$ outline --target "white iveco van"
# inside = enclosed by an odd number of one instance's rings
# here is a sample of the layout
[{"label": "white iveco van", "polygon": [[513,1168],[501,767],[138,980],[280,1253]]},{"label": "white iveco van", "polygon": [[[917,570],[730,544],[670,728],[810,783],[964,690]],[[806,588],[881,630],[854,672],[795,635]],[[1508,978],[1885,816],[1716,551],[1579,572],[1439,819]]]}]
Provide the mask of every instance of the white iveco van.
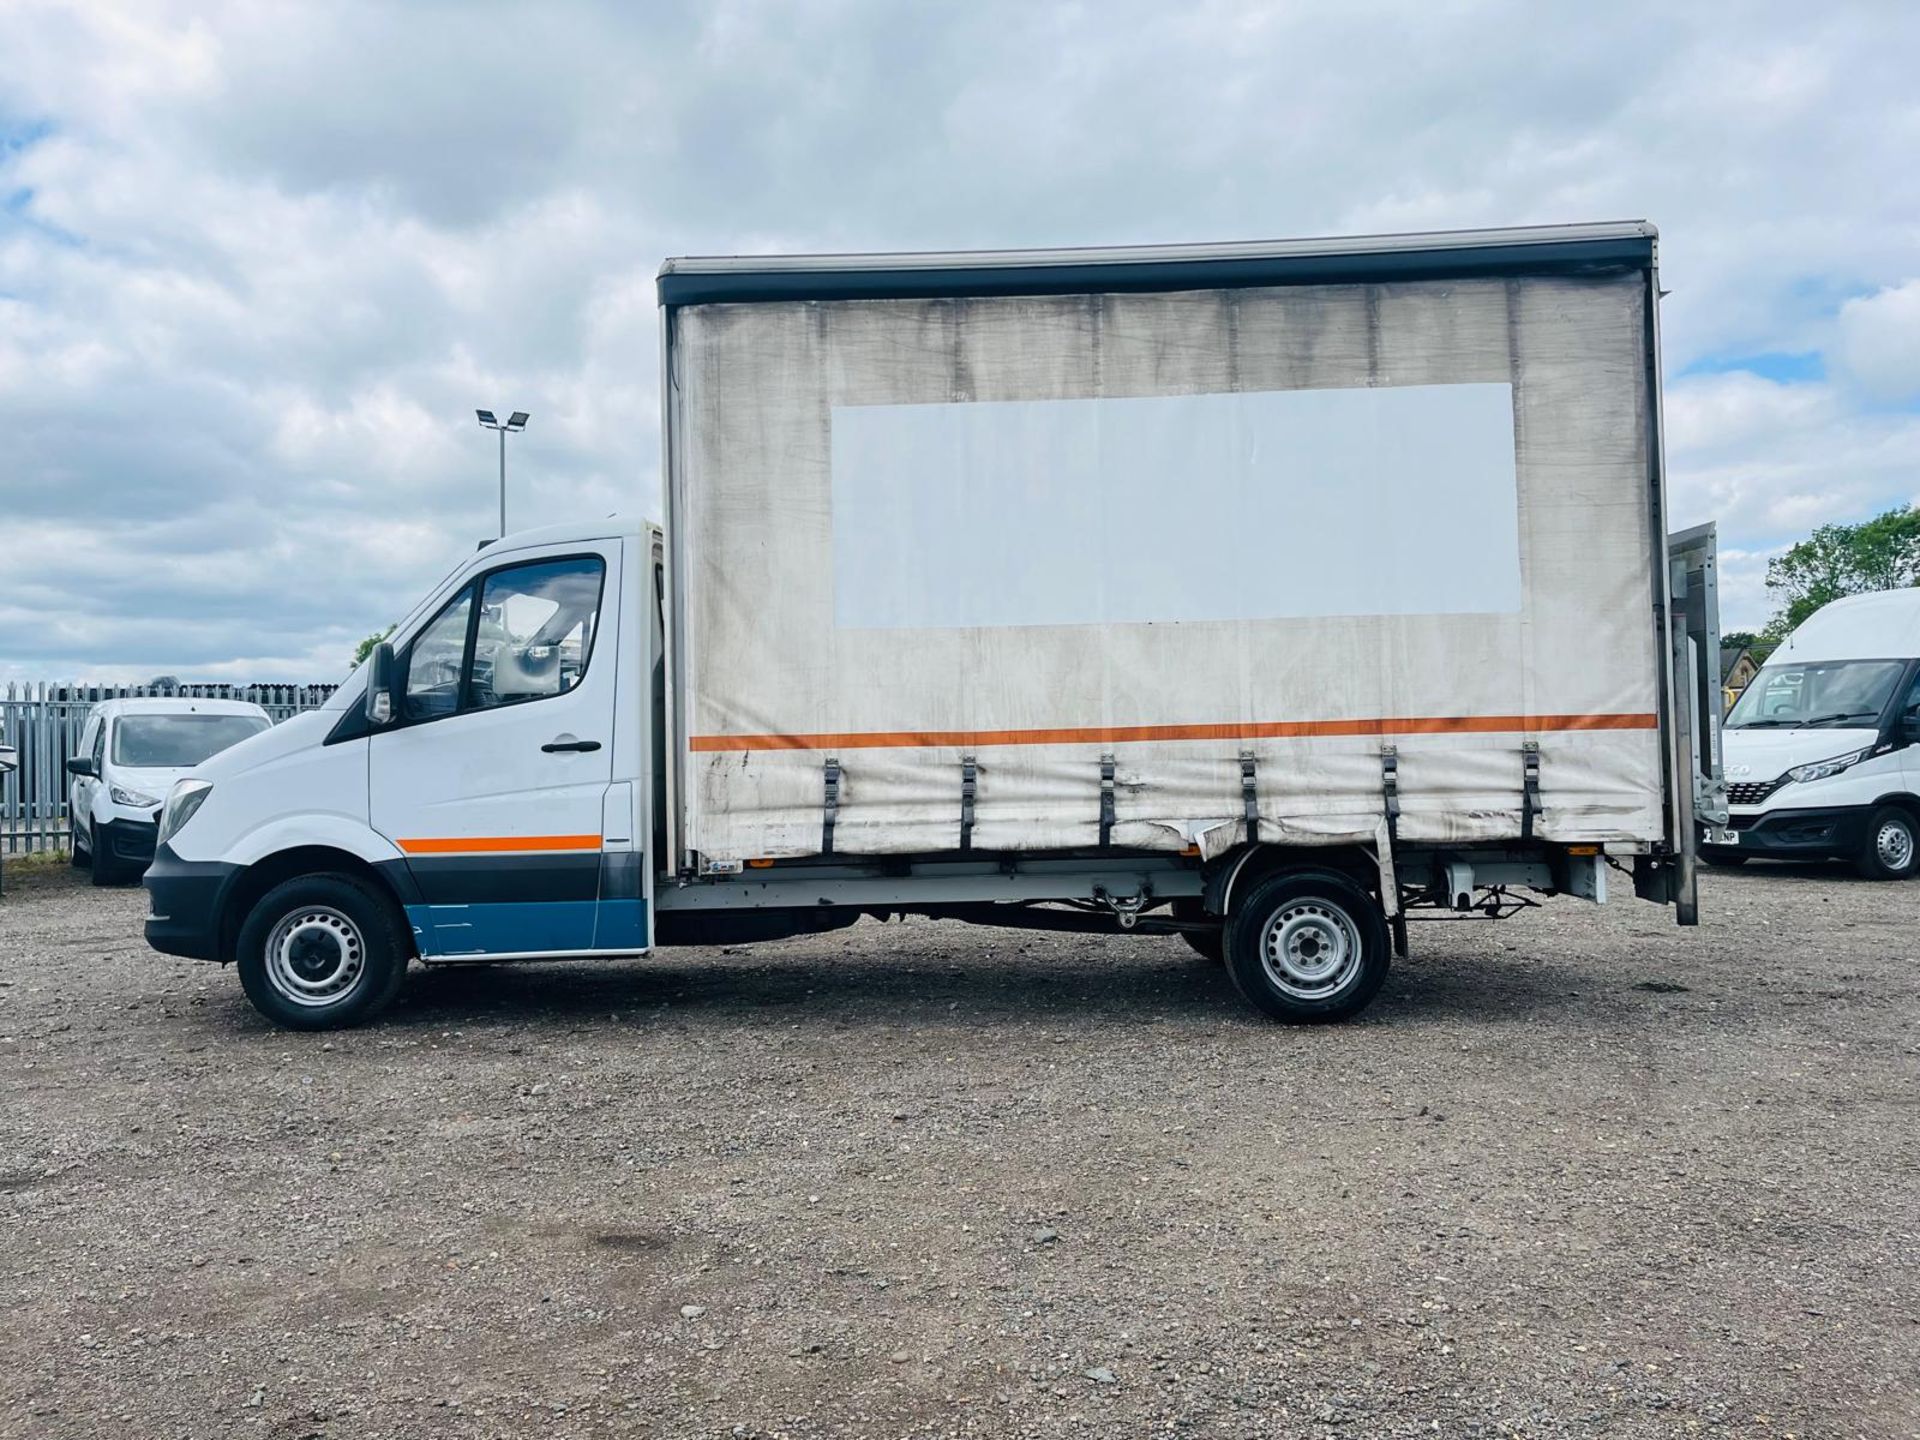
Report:
[{"label": "white iveco van", "polygon": [[1849,860],[1869,878],[1910,877],[1920,865],[1920,660],[1920,589],[1910,588],[1845,598],[1825,606],[1793,632],[1744,691],[1724,722],[1724,757],[1732,823],[1702,854],[1712,864],[1739,864],[1751,858]]}]

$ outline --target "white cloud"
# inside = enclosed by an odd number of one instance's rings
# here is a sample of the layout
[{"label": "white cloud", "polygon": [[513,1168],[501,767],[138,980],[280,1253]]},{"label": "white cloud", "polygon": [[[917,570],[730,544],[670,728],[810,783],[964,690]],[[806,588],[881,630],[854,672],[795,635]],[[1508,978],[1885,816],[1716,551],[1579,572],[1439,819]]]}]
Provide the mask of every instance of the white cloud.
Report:
[{"label": "white cloud", "polygon": [[1883,289],[1871,296],[1851,299],[1841,307],[1839,318],[1840,352],[1848,372],[1869,394],[1882,399],[1905,400],[1920,396],[1920,279],[1910,279],[1899,285]]},{"label": "white cloud", "polygon": [[[1920,498],[1920,413],[1861,408],[1845,387],[1827,382],[1777,382],[1744,372],[1687,378],[1670,384],[1666,396],[1671,501],[1676,527],[1716,520],[1724,543],[1742,550],[1774,552],[1823,522],[1858,518]],[[1767,617],[1743,611],[1724,615],[1730,627],[1750,627]]]},{"label": "white cloud", "polygon": [[1920,10],[1863,4],[1626,4],[1581,15],[1519,1],[1278,7],[1246,0],[901,7],[888,0],[513,5],[0,2],[0,675],[65,672],[326,678],[494,524],[494,450],[470,414],[477,404],[534,412],[510,454],[515,522],[657,507],[654,270],[668,253],[1182,240],[1649,215],[1662,225],[1669,375],[1710,354],[1830,349],[1829,379],[1784,384],[1741,374],[1676,379],[1668,403],[1675,520],[1714,518],[1749,571],[1813,522],[1867,513],[1915,491],[1916,422],[1883,402],[1914,393],[1912,237],[1920,227],[1920,187],[1908,177],[1920,123],[1911,77]]},{"label": "white cloud", "polygon": [[1716,575],[1722,632],[1761,630],[1776,608],[1766,589],[1766,565],[1772,554],[1722,546],[1719,551]]}]

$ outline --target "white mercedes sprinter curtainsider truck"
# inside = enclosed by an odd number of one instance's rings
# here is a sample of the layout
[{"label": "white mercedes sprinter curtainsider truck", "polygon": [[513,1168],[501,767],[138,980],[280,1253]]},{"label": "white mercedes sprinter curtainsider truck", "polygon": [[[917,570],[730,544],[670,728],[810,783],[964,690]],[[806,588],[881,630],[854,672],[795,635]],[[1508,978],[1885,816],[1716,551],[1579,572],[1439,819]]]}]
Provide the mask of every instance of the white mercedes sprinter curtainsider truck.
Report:
[{"label": "white mercedes sprinter curtainsider truck", "polygon": [[1605,900],[1612,875],[1693,923],[1695,824],[1717,817],[1711,531],[1665,540],[1654,229],[1627,224],[1221,247],[670,261],[661,270],[665,522],[555,526],[491,543],[445,578],[327,706],[224,753],[174,788],[165,808],[146,936],[159,950],[235,963],[252,1002],[279,1024],[313,1029],[367,1018],[392,997],[408,964],[643,954],[655,946],[773,938],[906,913],[1009,926],[1176,934],[1224,965],[1248,1002],[1281,1020],[1341,1019],[1373,998],[1414,917],[1510,914],[1541,893]]}]

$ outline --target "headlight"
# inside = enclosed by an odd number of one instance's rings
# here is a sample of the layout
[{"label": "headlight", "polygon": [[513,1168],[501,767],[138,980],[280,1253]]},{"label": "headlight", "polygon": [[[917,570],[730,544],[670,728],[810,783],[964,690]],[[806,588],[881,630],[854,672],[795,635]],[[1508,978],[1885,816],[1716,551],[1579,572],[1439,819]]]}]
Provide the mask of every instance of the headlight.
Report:
[{"label": "headlight", "polygon": [[160,821],[156,844],[164,844],[190,821],[207,798],[212,788],[211,782],[193,779],[184,779],[175,783],[170,792]]},{"label": "headlight", "polygon": [[1871,748],[1863,748],[1836,757],[1791,768],[1786,773],[1786,779],[1796,782],[1808,782],[1829,778],[1840,773],[1868,757],[1871,752]]},{"label": "headlight", "polygon": [[109,785],[109,793],[113,803],[130,808],[150,809],[162,803],[158,798],[140,792],[127,789],[117,785]]}]

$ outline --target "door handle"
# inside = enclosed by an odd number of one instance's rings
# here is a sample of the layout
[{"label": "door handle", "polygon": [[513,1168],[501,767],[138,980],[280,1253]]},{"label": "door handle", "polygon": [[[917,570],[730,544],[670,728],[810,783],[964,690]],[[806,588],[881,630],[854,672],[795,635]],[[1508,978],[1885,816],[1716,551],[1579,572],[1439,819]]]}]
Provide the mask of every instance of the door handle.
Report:
[{"label": "door handle", "polygon": [[601,742],[594,740],[580,740],[564,736],[544,744],[540,747],[543,753],[563,753],[567,752],[582,753],[598,751],[601,747]]}]

